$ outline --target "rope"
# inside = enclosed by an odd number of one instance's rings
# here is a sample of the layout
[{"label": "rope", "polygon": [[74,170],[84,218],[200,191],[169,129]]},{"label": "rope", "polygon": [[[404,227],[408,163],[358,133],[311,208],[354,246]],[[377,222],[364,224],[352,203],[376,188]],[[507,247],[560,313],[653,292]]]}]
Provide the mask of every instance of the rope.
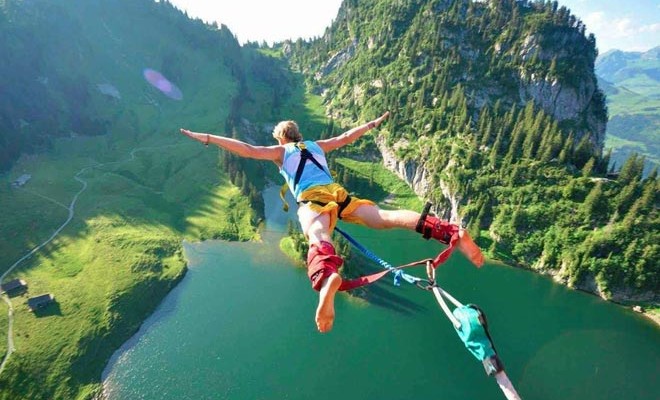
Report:
[{"label": "rope", "polygon": [[423,279],[405,273],[400,269],[396,268],[363,246],[347,233],[338,227],[335,227],[335,231],[339,233],[349,242],[366,256],[380,265],[384,268],[390,270],[394,274],[393,283],[396,286],[400,286],[400,278],[412,284],[415,284]]},{"label": "rope", "polygon": [[508,377],[504,370],[495,374],[495,378],[500,388],[508,400],[521,400],[521,398],[518,394]]},{"label": "rope", "polygon": [[[508,400],[522,400],[519,396],[505,372],[503,366],[496,353],[488,332],[485,314],[477,307],[473,305],[464,305],[437,284],[435,280],[435,268],[436,262],[440,256],[435,259],[428,259],[397,267],[393,266],[363,246],[340,228],[335,226],[335,230],[366,256],[386,269],[385,273],[394,272],[394,285],[400,286],[400,278],[423,289],[432,291],[440,307],[452,324],[458,335],[467,348],[478,360],[482,361],[487,375],[494,375],[499,387]],[[425,262],[429,281],[404,273],[401,269],[409,266],[421,264]],[[445,298],[457,307],[452,311],[445,300]]]}]

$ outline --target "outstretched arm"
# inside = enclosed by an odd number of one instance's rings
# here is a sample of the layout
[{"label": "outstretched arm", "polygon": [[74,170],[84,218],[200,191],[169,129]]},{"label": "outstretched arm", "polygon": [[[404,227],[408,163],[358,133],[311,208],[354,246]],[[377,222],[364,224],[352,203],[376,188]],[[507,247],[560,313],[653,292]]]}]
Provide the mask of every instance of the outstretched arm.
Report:
[{"label": "outstretched arm", "polygon": [[242,141],[230,138],[204,133],[193,132],[186,129],[180,129],[181,133],[206,145],[213,144],[225,149],[242,157],[263,160],[269,160],[280,164],[284,153],[283,147],[278,145],[272,146],[257,146],[251,145]]},{"label": "outstretched arm", "polygon": [[389,115],[389,110],[378,118],[360,126],[356,127],[330,139],[320,140],[316,142],[323,151],[326,152],[342,147],[355,141],[369,130],[380,125],[384,119],[386,119]]}]

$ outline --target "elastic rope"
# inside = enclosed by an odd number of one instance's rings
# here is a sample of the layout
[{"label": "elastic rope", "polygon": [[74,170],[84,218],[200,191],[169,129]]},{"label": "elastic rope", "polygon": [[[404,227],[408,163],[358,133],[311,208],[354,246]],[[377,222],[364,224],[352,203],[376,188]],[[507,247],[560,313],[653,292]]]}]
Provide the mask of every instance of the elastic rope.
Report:
[{"label": "elastic rope", "polygon": [[392,270],[394,274],[394,286],[400,286],[400,278],[402,278],[408,282],[414,284],[421,279],[405,273],[399,269],[394,268],[391,264],[382,259],[365,247],[358,242],[347,233],[339,228],[340,227],[335,227],[335,230],[341,234],[345,238],[355,247],[359,250],[366,256],[388,270]]}]

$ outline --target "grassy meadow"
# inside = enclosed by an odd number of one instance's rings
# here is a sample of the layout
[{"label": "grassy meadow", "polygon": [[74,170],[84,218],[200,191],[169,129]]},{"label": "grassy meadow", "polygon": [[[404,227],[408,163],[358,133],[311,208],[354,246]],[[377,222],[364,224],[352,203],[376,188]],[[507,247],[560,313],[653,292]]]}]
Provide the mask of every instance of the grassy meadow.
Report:
[{"label": "grassy meadow", "polygon": [[[25,189],[3,189],[2,202],[7,216],[18,216],[2,226],[2,237],[13,239],[2,243],[2,267],[4,271],[20,256],[44,241],[66,220],[68,212],[64,207],[83,186],[72,177],[77,176],[88,184],[77,200],[74,217],[56,238],[30,258],[22,262],[6,279],[19,278],[28,281],[28,291],[11,298],[14,309],[14,333],[15,349],[0,379],[1,385],[12,389],[2,391],[1,398],[44,398],[47,393],[57,398],[86,398],[99,389],[100,373],[113,352],[138,329],[141,322],[185,273],[185,263],[181,254],[181,239],[197,240],[215,238],[246,240],[255,237],[249,204],[216,167],[218,150],[205,148],[198,143],[174,136],[169,142],[133,151],[117,151],[119,161],[93,160],[75,151],[75,143],[68,143],[69,154],[63,150],[61,156],[41,156],[20,163],[18,167],[33,174]],[[51,292],[56,298],[55,303],[33,314],[27,307],[27,297]],[[6,336],[7,312],[3,312],[0,318],[1,334]],[[104,146],[105,138],[97,138],[98,146]]]},{"label": "grassy meadow", "polygon": [[424,205],[422,201],[405,182],[394,175],[381,164],[355,160],[347,158],[337,158],[336,163],[348,169],[353,176],[357,178],[358,184],[349,189],[355,190],[357,195],[380,203],[382,207],[386,208],[405,209],[420,211]]},{"label": "grassy meadow", "polygon": [[[0,375],[0,399],[88,399],[99,393],[101,373],[112,353],[134,333],[167,293],[186,274],[181,245],[182,239],[199,240],[214,238],[248,240],[258,237],[253,224],[253,213],[248,202],[218,167],[220,154],[218,148],[208,148],[180,134],[178,128],[221,131],[235,87],[225,73],[216,71],[201,85],[191,85],[183,88],[192,100],[177,102],[167,99],[154,89],[143,85],[125,93],[121,102],[100,97],[93,100],[100,113],[114,121],[112,131],[107,135],[90,137],[73,134],[68,138],[55,140],[50,152],[23,157],[12,170],[0,177],[0,204],[3,214],[0,230],[0,273],[4,273],[22,257],[47,240],[68,219],[70,206],[77,193],[73,217],[55,238],[33,255],[16,266],[3,281],[19,278],[28,282],[28,290],[9,297],[14,309],[13,336],[15,349]],[[32,313],[27,306],[27,298],[46,293],[54,294],[56,302]],[[6,302],[0,302],[0,337],[7,338],[8,310]],[[32,177],[23,188],[11,188],[11,182],[26,172]],[[7,340],[1,339],[0,354],[7,353]],[[145,93],[159,101],[145,103]]]},{"label": "grassy meadow", "polygon": [[605,148],[613,149],[612,160],[616,163],[617,167],[621,167],[627,158],[633,153],[643,155],[647,161],[647,173],[655,166],[660,166],[660,83],[642,71],[655,69],[658,61],[646,61],[638,60],[619,75],[608,78],[613,79],[614,83],[607,83],[607,102],[609,119],[605,141]]}]

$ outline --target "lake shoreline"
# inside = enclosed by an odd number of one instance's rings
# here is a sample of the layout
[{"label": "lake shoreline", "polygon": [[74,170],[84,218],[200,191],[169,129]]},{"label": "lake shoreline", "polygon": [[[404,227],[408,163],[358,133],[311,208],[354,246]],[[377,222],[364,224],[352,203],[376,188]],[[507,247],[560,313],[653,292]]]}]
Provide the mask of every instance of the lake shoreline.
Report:
[{"label": "lake shoreline", "polygon": [[595,284],[589,285],[570,286],[557,277],[559,272],[547,270],[538,270],[525,266],[508,264],[498,258],[490,259],[486,260],[491,263],[520,269],[528,271],[551,278],[555,283],[580,292],[595,296],[603,300],[629,309],[634,312],[643,316],[654,323],[660,329],[660,305],[652,301],[647,301],[641,300],[637,297],[625,295],[621,292],[615,292],[615,299],[605,297],[597,288]]},{"label": "lake shoreline", "polygon": [[[301,378],[296,372],[306,371],[316,357],[310,357],[308,349],[317,349],[320,340],[343,343],[323,356],[334,366],[347,365],[342,350],[351,355],[359,348],[372,367],[388,371],[389,352],[365,350],[365,343],[378,342],[377,348],[388,349],[406,344],[412,339],[432,343],[429,352],[442,352],[454,362],[473,366],[474,360],[464,355],[465,350],[445,320],[437,316],[436,304],[414,288],[393,289],[389,284],[371,286],[368,298],[342,296],[338,303],[339,322],[333,336],[321,336],[311,330],[310,305],[300,305],[313,298],[303,271],[289,256],[281,252],[279,235],[283,233],[279,228],[271,228],[276,232],[248,246],[223,243],[196,245],[207,241],[192,242],[192,251],[184,253],[185,261],[194,272],[174,296],[164,303],[186,305],[171,317],[152,319],[153,327],[127,354],[108,382],[110,391],[104,399],[137,397],[152,398],[161,390],[168,390],[172,399],[187,391],[181,388],[189,382],[180,374],[187,366],[178,368],[178,361],[154,365],[155,359],[169,359],[174,337],[182,341],[180,363],[193,358],[201,367],[195,379],[195,389],[216,384],[235,398],[283,398],[288,392],[294,400],[305,398],[299,393],[311,393],[318,387],[308,379],[308,385],[292,392],[287,377],[297,382]],[[559,350],[569,352],[580,348],[594,336],[610,343],[614,338],[619,350],[637,341],[637,333],[629,337],[627,327],[631,324],[640,326],[642,338],[657,338],[655,327],[631,315],[624,309],[564,290],[557,282],[505,268],[495,268],[501,264],[490,260],[489,268],[478,270],[465,262],[464,257],[456,256],[454,268],[443,269],[444,283],[463,298],[473,300],[487,309],[499,310],[492,315],[498,342],[504,350],[509,346],[523,346],[523,352],[503,351],[510,366],[525,366],[526,375],[517,381],[524,393],[532,385],[545,382],[547,357],[562,366],[565,358]],[[401,240],[410,243],[412,254],[429,249],[416,235],[403,232],[372,232],[357,226],[355,234],[388,259],[401,256],[396,249],[378,247],[375,243],[391,240]],[[454,384],[456,377],[441,373],[433,377],[464,392],[457,399],[486,398],[487,384],[470,386],[470,378]],[[217,286],[218,278],[232,283],[237,280],[268,282],[273,296],[254,296],[233,284],[222,285],[222,292],[209,294]],[[578,373],[577,383],[593,376],[591,363],[576,358],[570,373]],[[380,382],[368,389],[360,389],[348,400],[365,398],[359,390],[370,393],[385,385],[388,392],[398,393],[399,384]],[[537,304],[521,311],[525,321],[501,310],[507,304],[529,304],[525,299]],[[196,312],[201,316],[199,332],[213,332],[205,341],[199,333],[185,334],[180,328],[198,326],[191,323]],[[435,364],[435,357],[420,358],[415,355],[404,361],[422,369]],[[386,327],[392,331],[383,335],[360,334],[359,322],[374,330]],[[290,365],[274,371],[265,364],[281,359],[285,354]],[[605,356],[604,365],[616,374],[625,367],[613,362],[613,357]],[[258,385],[250,385],[260,374],[283,383],[270,387],[267,379]],[[170,387],[155,382],[163,374],[180,381]],[[524,332],[529,325],[545,327],[532,336]],[[501,294],[493,295],[484,292],[484,282]],[[258,371],[240,369],[247,363],[259,366]],[[358,362],[347,371],[360,370],[365,366]],[[517,334],[530,339],[521,345]],[[599,351],[594,346],[586,348],[595,354]],[[195,393],[201,399],[205,388]],[[383,357],[376,362],[368,357]],[[245,353],[245,349],[254,349],[254,353]],[[331,389],[341,392],[341,385]],[[605,386],[617,383],[604,381]]]}]

